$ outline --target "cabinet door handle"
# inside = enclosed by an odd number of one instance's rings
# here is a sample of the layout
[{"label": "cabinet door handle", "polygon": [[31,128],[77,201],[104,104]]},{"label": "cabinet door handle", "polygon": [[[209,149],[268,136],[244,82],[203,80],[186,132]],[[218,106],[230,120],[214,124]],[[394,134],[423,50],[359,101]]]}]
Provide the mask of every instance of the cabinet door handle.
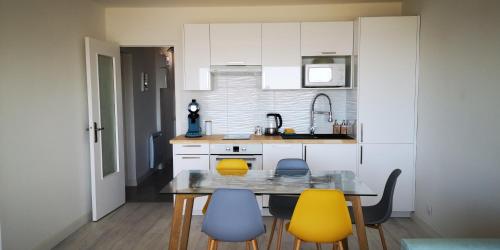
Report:
[{"label": "cabinet door handle", "polygon": [[361,123],[360,126],[360,142],[363,142],[363,123]]},{"label": "cabinet door handle", "polygon": [[361,144],[360,149],[360,165],[364,164],[363,163],[363,147]]},{"label": "cabinet door handle", "polygon": [[304,146],[304,161],[307,161],[307,146]]},{"label": "cabinet door handle", "polygon": [[333,55],[338,54],[336,52],[332,51],[327,51],[325,52],[321,52],[322,55]]},{"label": "cabinet door handle", "polygon": [[243,61],[230,61],[226,62],[226,65],[245,65],[245,62]]},{"label": "cabinet door handle", "polygon": [[184,145],[181,147],[201,147],[201,145]]},{"label": "cabinet door handle", "polygon": [[187,155],[186,157],[182,157],[182,159],[201,159],[201,157],[197,157],[191,156],[188,157]]}]

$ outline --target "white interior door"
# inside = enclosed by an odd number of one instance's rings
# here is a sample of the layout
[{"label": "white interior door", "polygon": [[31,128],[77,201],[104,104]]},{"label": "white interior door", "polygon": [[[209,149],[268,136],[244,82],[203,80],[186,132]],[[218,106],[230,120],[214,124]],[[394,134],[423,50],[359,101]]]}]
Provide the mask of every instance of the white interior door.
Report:
[{"label": "white interior door", "polygon": [[123,117],[120,60],[120,50],[117,44],[100,41],[85,37],[86,59],[87,85],[89,112],[89,130],[91,165],[92,209],[92,216],[94,221],[98,220],[125,203],[125,181],[123,133]]}]

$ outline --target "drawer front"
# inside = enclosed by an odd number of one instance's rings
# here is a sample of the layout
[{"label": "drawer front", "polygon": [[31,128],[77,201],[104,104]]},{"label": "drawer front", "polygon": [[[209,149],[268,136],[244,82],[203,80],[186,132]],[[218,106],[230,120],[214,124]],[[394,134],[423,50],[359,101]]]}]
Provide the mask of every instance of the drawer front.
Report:
[{"label": "drawer front", "polygon": [[173,152],[175,155],[180,154],[209,154],[209,145],[207,144],[174,144],[173,147]]}]

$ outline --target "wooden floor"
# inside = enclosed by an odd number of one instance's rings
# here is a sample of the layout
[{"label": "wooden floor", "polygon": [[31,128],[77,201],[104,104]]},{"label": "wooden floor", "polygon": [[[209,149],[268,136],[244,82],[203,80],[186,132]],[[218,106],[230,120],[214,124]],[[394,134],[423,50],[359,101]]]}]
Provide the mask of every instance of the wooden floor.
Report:
[{"label": "wooden floor", "polygon": [[[172,203],[127,203],[109,215],[97,222],[90,222],[71,235],[54,248],[57,249],[167,249],[169,237]],[[434,237],[432,233],[409,218],[394,218],[384,224],[385,234],[389,249],[400,249],[400,239],[407,238]],[[207,236],[201,232],[202,216],[193,216],[192,225],[190,233],[189,249],[207,249]],[[370,249],[382,249],[376,230],[367,228]],[[245,249],[245,245],[237,243],[219,243],[219,249]],[[290,235],[285,233],[282,249],[292,249],[293,239]],[[269,233],[258,238],[260,249],[265,249]],[[349,249],[358,249],[355,235],[351,236],[349,240]],[[265,217],[266,228],[271,229],[272,217]],[[313,244],[305,244],[302,249],[316,249]],[[332,249],[325,245],[323,249]]]}]

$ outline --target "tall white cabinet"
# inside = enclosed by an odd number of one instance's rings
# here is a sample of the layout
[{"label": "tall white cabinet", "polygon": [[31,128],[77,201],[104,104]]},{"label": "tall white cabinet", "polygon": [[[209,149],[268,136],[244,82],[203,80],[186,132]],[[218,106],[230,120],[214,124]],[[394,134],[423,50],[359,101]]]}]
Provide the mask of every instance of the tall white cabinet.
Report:
[{"label": "tall white cabinet", "polygon": [[[373,17],[359,18],[356,23],[357,27],[355,54],[358,59],[357,75],[358,83],[358,169],[360,178],[378,193],[382,194],[387,178],[392,170],[398,168],[403,170],[396,187],[393,208],[394,212],[409,212],[414,210],[414,195],[416,115],[416,99],[418,48],[419,17]],[[363,199],[364,205],[375,204],[382,197]]]}]

